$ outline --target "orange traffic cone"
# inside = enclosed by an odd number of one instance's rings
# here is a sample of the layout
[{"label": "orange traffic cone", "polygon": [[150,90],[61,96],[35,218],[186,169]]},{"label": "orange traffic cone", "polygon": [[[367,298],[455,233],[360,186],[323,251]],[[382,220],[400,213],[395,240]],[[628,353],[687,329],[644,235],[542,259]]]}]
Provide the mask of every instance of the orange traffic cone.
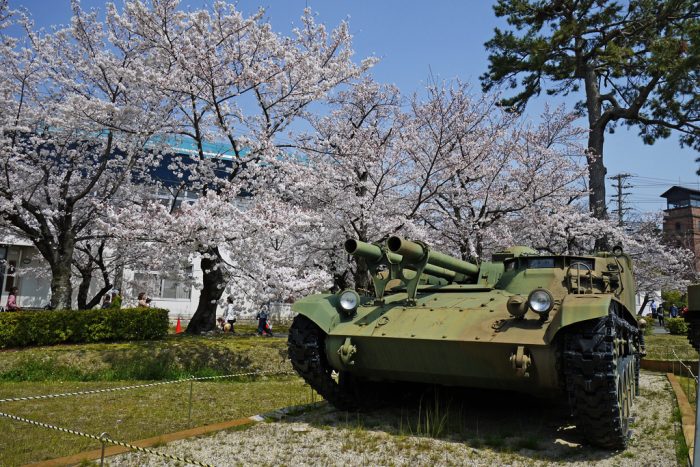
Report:
[{"label": "orange traffic cone", "polygon": [[182,333],[182,330],[180,317],[178,317],[176,325],[176,329],[175,330],[176,334]]}]

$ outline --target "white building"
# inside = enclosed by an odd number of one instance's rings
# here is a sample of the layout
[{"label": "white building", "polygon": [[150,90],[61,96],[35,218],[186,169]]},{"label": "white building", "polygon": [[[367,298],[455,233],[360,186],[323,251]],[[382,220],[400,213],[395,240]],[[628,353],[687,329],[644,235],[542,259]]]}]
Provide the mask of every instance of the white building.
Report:
[{"label": "white building", "polygon": [[[29,239],[6,233],[0,233],[0,273],[2,277],[0,307],[5,307],[10,289],[16,286],[19,290],[17,301],[20,308],[44,308],[50,303],[51,276],[50,271],[38,250]],[[121,291],[123,307],[136,306],[138,294],[144,291],[151,299],[151,306],[170,310],[170,320],[182,319],[187,321],[195,312],[198,306],[200,295],[199,289],[193,285],[202,283],[202,272],[199,258],[194,257],[183,274],[189,278],[180,282],[155,271],[124,270],[120,283],[114,285]],[[183,178],[175,177],[169,167],[173,159],[181,157],[186,158],[188,154],[197,152],[185,141],[173,140],[174,153],[164,157],[160,166],[155,169],[153,176],[161,182],[161,188],[153,195],[167,206],[177,210],[182,203],[192,202],[197,197],[196,193],[182,188]],[[205,156],[215,158],[223,165],[215,171],[220,172],[222,177],[228,175],[223,167],[232,160],[225,147],[207,143]],[[292,314],[289,304],[270,304],[271,316],[289,318]],[[254,316],[257,305],[251,303],[242,310],[243,315]],[[95,296],[98,285],[103,282],[99,279],[94,281],[89,296]],[[77,308],[77,285],[74,284],[73,308]],[[223,311],[221,304],[216,315],[221,315]],[[225,293],[221,301],[225,300]]]}]

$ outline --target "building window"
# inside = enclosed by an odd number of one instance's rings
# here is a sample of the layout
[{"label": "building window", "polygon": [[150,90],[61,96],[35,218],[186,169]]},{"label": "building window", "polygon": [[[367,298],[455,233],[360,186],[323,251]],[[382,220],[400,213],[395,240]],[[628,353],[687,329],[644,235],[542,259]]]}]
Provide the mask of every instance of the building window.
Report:
[{"label": "building window", "polygon": [[[135,293],[144,292],[152,298],[171,299],[191,299],[191,284],[161,276],[161,274],[148,272],[138,272],[134,274],[134,289]],[[183,271],[190,278],[192,274],[192,266]]]},{"label": "building window", "polygon": [[190,299],[191,293],[191,286],[165,278],[161,280],[161,294],[160,298],[169,299]]},{"label": "building window", "polygon": [[676,231],[680,231],[681,229],[681,223],[677,222],[676,221],[675,226]]}]

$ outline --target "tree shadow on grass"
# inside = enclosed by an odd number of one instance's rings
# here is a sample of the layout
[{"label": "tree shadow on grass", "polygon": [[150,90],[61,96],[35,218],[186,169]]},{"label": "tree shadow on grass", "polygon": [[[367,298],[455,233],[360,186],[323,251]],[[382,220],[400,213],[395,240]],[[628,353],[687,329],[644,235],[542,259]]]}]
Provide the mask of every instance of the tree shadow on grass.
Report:
[{"label": "tree shadow on grass", "polygon": [[204,346],[193,344],[174,347],[142,346],[131,349],[104,353],[102,359],[108,367],[102,372],[111,372],[111,375],[105,375],[105,379],[164,380],[185,378],[191,376],[197,377],[223,375],[246,371],[253,371],[252,360],[250,356],[225,347]]},{"label": "tree shadow on grass", "polygon": [[12,355],[11,361],[5,361],[0,372],[0,381],[88,381],[181,379],[191,376],[217,376],[258,371],[273,371],[290,369],[286,352],[286,344],[283,340],[236,334],[232,335],[192,336],[181,335],[168,337],[163,340],[71,345],[66,345],[44,348],[25,349]]}]

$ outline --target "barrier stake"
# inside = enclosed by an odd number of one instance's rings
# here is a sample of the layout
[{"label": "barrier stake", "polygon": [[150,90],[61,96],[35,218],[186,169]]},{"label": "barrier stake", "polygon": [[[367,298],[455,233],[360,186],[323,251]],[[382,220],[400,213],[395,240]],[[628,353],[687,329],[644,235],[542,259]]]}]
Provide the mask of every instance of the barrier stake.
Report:
[{"label": "barrier stake", "polygon": [[[695,467],[700,466],[700,432],[698,428],[700,425],[700,412],[698,409],[700,406],[700,384],[697,385],[696,400],[696,412],[695,429],[693,451],[693,460],[692,465]],[[699,362],[698,373],[700,378],[700,360]]]},{"label": "barrier stake", "polygon": [[193,388],[194,380],[194,376],[190,381],[189,403],[188,416],[188,422],[187,427],[191,427],[192,406]]},{"label": "barrier stake", "polygon": [[103,432],[100,436],[101,448],[100,467],[104,466],[105,449],[106,443],[105,438],[108,438],[109,436],[107,432]]}]

